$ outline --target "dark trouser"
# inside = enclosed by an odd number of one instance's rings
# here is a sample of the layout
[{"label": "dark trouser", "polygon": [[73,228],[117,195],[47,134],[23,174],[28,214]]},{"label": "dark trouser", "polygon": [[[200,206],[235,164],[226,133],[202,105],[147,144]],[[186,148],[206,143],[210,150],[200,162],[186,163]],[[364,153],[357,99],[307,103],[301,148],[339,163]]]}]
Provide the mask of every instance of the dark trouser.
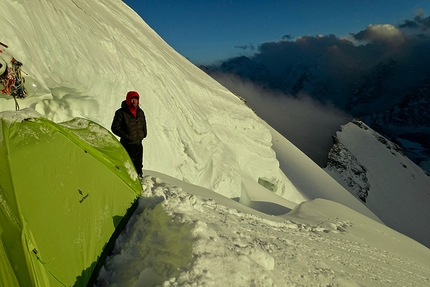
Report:
[{"label": "dark trouser", "polygon": [[135,167],[136,171],[139,175],[142,175],[143,163],[142,165],[143,157],[143,147],[142,143],[136,144],[130,144],[122,143],[122,144],[128,153]]}]

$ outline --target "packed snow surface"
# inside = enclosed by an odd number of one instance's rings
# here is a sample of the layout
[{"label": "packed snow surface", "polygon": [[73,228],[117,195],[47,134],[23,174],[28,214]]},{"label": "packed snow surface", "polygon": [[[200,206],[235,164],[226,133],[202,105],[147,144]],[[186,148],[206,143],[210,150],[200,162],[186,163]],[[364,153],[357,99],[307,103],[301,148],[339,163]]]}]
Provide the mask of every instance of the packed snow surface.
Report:
[{"label": "packed snow surface", "polygon": [[[318,199],[300,204],[290,213],[279,216],[272,216],[249,209],[232,200],[206,189],[179,181],[152,171],[148,171],[143,182],[144,191],[136,211],[125,230],[118,239],[114,250],[99,274],[97,286],[428,286],[430,282],[430,250],[407,237],[344,206],[327,200]],[[275,208],[286,207],[270,201],[261,210],[269,213]]]}]

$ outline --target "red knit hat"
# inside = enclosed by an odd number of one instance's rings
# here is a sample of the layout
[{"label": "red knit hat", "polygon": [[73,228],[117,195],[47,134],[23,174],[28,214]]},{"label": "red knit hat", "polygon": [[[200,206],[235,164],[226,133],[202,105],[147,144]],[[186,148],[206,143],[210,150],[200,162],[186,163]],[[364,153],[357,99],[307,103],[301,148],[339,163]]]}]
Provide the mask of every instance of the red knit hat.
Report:
[{"label": "red knit hat", "polygon": [[126,100],[128,100],[128,101],[132,99],[132,98],[136,98],[138,99],[140,98],[139,94],[135,91],[129,91],[126,96]]},{"label": "red knit hat", "polygon": [[129,91],[126,96],[126,102],[128,106],[130,106],[130,102],[132,98],[136,98],[138,99],[140,98],[139,94],[135,91]]}]

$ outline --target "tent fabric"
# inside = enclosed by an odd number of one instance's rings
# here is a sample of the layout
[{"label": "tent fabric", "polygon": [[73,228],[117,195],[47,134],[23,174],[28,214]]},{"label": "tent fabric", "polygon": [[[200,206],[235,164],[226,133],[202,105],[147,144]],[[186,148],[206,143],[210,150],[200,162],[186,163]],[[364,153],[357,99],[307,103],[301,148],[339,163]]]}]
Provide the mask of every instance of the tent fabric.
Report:
[{"label": "tent fabric", "polygon": [[141,192],[142,188],[129,156],[115,137],[100,125],[85,119],[77,118],[65,123],[57,124],[26,109],[28,111],[8,112],[0,112],[0,286],[86,286],[103,251],[115,230]]}]

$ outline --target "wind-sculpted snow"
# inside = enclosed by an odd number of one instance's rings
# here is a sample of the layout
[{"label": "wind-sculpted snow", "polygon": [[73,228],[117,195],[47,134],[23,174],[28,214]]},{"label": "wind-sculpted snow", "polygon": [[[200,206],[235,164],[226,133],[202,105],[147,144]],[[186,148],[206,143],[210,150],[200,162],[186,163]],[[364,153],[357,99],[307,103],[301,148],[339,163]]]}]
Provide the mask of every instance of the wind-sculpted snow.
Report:
[{"label": "wind-sculpted snow", "polygon": [[[229,205],[222,205],[210,198],[211,194],[207,192],[206,197],[194,195],[194,190],[171,185],[154,176],[147,175],[143,183],[144,191],[136,211],[125,230],[117,240],[114,252],[107,260],[98,278],[97,286],[283,286],[428,286],[430,275],[429,250],[398,233],[345,207],[330,201],[316,200],[298,206],[291,214],[280,217],[264,217],[233,208]],[[385,232],[393,237],[380,236]],[[405,246],[409,247],[410,253],[404,251]],[[419,253],[423,253],[416,258],[411,256]]]}]

